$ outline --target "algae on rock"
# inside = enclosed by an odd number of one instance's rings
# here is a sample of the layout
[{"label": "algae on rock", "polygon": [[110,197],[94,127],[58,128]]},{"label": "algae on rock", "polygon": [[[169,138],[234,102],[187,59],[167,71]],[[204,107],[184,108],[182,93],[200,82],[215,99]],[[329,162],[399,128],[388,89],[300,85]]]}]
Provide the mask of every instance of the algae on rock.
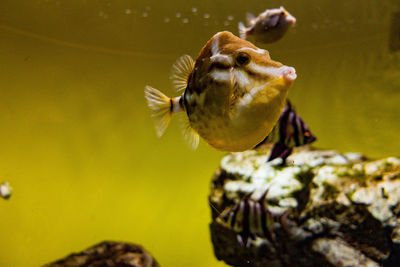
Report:
[{"label": "algae on rock", "polygon": [[[296,151],[286,161],[287,165],[282,167],[279,161],[267,162],[267,154],[254,151],[231,154],[222,159],[220,168],[216,173],[212,181],[209,199],[212,212],[211,235],[216,257],[233,266],[277,266],[300,265],[314,266],[320,264],[327,266],[394,266],[400,263],[400,159],[392,157],[372,161],[357,153],[348,153],[342,154],[335,151],[300,149]],[[251,241],[249,248],[237,243],[237,232],[219,222],[217,218],[220,214],[235,205],[246,195],[253,192],[250,197],[256,201],[264,192],[269,189],[266,201],[269,209],[275,214],[288,214],[286,227],[275,224],[271,230],[275,233],[277,242],[269,242],[260,235]]]}]

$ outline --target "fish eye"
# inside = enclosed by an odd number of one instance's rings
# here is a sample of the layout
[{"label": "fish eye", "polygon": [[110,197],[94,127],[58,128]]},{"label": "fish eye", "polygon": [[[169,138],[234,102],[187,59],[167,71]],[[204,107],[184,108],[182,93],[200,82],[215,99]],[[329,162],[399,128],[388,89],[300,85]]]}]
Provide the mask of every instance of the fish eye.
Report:
[{"label": "fish eye", "polygon": [[240,66],[247,65],[250,61],[250,57],[247,53],[241,52],[237,55],[236,59],[236,63]]},{"label": "fish eye", "polygon": [[283,16],[285,13],[282,11],[280,14]]}]

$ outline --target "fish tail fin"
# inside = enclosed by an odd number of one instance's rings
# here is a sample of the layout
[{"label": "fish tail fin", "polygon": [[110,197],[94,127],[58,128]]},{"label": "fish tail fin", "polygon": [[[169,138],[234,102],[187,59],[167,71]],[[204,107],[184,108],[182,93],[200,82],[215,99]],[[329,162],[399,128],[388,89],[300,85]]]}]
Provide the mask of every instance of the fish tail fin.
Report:
[{"label": "fish tail fin", "polygon": [[[169,123],[172,116],[174,112],[180,112],[179,107],[174,107],[175,102],[179,101],[179,98],[174,99],[168,97],[158,90],[149,86],[146,86],[144,91],[145,93],[145,97],[147,101],[148,105],[152,112],[152,116],[155,120],[155,125],[157,136],[161,137],[165,131]],[[178,104],[180,103],[175,103]]]},{"label": "fish tail fin", "polygon": [[240,38],[245,39],[246,39],[247,33],[246,27],[245,26],[243,22],[239,22],[238,25],[239,30],[239,34]]},{"label": "fish tail fin", "polygon": [[247,12],[246,15],[246,21],[249,26],[252,26],[253,25],[256,18],[254,14],[250,12]]}]

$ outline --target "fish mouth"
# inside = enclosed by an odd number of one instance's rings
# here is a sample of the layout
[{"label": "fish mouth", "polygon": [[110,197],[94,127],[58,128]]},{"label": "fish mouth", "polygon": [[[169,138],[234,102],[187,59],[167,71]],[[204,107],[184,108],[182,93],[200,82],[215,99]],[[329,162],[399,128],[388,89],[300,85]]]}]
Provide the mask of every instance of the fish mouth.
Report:
[{"label": "fish mouth", "polygon": [[290,84],[294,82],[294,81],[297,77],[296,71],[295,68],[287,66],[285,66],[282,71],[282,75],[283,79],[284,80],[286,84]]},{"label": "fish mouth", "polygon": [[296,22],[296,18],[292,16],[288,17],[289,24],[290,22],[293,26]]}]

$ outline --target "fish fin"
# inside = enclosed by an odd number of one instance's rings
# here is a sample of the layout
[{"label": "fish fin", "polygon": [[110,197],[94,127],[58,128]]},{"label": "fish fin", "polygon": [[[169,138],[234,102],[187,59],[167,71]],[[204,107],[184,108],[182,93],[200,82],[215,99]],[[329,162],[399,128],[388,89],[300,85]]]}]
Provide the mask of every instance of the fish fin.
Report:
[{"label": "fish fin", "polygon": [[283,160],[283,164],[284,164],[286,159],[291,153],[293,149],[294,148],[290,148],[282,144],[278,143],[276,143],[273,147],[270,153],[270,155],[268,161],[268,162],[273,160],[276,158],[280,158]]},{"label": "fish fin", "polygon": [[173,64],[171,73],[170,78],[172,81],[174,88],[179,92],[180,92],[186,89],[189,76],[191,73],[194,67],[194,62],[192,58],[188,55],[184,55],[179,58],[178,58],[174,64]]},{"label": "fish fin", "polygon": [[246,20],[247,24],[251,26],[252,25],[253,25],[256,18],[255,15],[250,12],[247,12],[246,15]]},{"label": "fish fin", "polygon": [[259,143],[252,149],[254,149],[256,150],[263,146],[270,144],[272,144],[278,141],[279,141],[279,135],[280,121],[278,121],[276,125],[273,128],[269,134]]},{"label": "fish fin", "polygon": [[181,118],[183,127],[183,134],[186,142],[189,146],[191,149],[196,150],[199,144],[199,136],[197,132],[190,126],[189,120],[185,117],[182,116]]},{"label": "fish fin", "polygon": [[269,139],[269,135],[265,137],[261,142],[256,145],[253,149],[255,149],[255,150],[268,143]]},{"label": "fish fin", "polygon": [[276,27],[279,21],[280,17],[280,15],[274,15],[270,17],[267,22],[267,27],[270,28]]},{"label": "fish fin", "polygon": [[242,23],[244,22],[239,22],[238,25],[239,30],[239,34],[240,38],[245,39],[246,39],[247,33],[246,34],[247,30],[244,24]]},{"label": "fish fin", "polygon": [[263,206],[265,206],[266,201],[267,197],[270,187],[268,187],[260,197],[258,200],[259,203]]},{"label": "fish fin", "polygon": [[251,239],[249,235],[246,235],[242,233],[238,233],[240,234],[237,234],[237,240],[240,245],[246,248],[249,248],[251,244]]},{"label": "fish fin", "polygon": [[145,86],[145,97],[147,101],[148,105],[152,112],[152,117],[154,117],[155,123],[156,132],[159,137],[161,137],[165,131],[170,121],[173,112],[171,104],[172,103],[172,99],[168,97],[158,90],[149,86]]}]

